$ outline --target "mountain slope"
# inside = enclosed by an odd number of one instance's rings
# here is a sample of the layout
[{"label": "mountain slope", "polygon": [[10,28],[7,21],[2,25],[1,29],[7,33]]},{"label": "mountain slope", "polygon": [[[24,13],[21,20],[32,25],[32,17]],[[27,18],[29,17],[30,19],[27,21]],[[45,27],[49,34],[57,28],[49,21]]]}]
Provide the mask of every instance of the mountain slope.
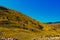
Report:
[{"label": "mountain slope", "polygon": [[[31,18],[20,13],[13,10],[8,9],[3,7],[0,7],[0,26],[10,27],[23,28],[29,29],[27,28],[32,29],[32,28],[36,29],[43,30],[44,26],[46,27],[48,26],[43,25],[45,24],[40,23],[37,21]],[[50,28],[49,26],[48,29]]]},{"label": "mountain slope", "polygon": [[[13,37],[14,39],[14,37],[19,39],[20,40],[33,40],[30,38],[35,38],[36,36],[37,40],[42,34],[42,36],[45,35],[51,35],[55,34],[53,35],[57,34],[55,30],[52,30],[55,28],[50,25],[41,23],[41,22],[36,21],[36,20],[29,17],[21,13],[14,10],[13,10],[0,6],[0,36],[1,34],[0,38],[3,37],[10,38],[8,37]],[[38,38],[37,39],[37,37],[38,37]]]}]

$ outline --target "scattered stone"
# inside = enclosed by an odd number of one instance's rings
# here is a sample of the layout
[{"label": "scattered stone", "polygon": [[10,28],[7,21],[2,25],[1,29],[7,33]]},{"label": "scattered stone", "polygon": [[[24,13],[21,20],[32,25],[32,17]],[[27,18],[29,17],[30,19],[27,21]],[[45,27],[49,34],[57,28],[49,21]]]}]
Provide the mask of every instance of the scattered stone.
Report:
[{"label": "scattered stone", "polygon": [[19,39],[13,38],[1,38],[0,40],[17,40]]}]

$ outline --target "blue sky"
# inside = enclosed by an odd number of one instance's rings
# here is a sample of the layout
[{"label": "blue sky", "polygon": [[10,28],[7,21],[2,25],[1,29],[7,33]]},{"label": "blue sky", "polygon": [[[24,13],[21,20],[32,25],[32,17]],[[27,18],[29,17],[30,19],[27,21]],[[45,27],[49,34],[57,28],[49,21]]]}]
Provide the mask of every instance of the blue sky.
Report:
[{"label": "blue sky", "polygon": [[0,0],[0,5],[3,6],[16,10],[23,13],[24,14],[31,17],[32,18],[33,18],[41,22],[53,22],[60,21],[60,0]]}]

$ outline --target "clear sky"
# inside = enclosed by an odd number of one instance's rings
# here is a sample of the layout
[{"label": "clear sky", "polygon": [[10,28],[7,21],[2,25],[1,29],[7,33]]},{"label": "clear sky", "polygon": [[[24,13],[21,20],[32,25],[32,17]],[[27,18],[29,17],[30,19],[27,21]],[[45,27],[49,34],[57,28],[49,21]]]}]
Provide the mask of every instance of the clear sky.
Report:
[{"label": "clear sky", "polygon": [[0,5],[3,6],[16,10],[23,13],[24,14],[31,17],[32,18],[33,18],[41,22],[51,22],[60,21],[60,0],[0,0]]}]

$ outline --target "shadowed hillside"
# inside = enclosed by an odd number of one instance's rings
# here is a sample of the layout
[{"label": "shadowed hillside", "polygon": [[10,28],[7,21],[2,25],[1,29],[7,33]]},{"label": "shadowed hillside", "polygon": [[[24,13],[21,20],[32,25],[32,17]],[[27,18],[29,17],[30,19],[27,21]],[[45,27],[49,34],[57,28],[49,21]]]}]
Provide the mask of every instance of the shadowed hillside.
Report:
[{"label": "shadowed hillside", "polygon": [[18,38],[20,40],[31,40],[35,38],[39,40],[40,35],[41,36],[52,35],[56,35],[58,33],[53,29],[56,29],[52,26],[47,24],[44,24],[35,20],[36,19],[30,18],[30,17],[23,14],[14,10],[11,10],[11,9],[0,6],[0,36],[1,34],[0,38],[3,37],[10,38],[8,37]]}]

